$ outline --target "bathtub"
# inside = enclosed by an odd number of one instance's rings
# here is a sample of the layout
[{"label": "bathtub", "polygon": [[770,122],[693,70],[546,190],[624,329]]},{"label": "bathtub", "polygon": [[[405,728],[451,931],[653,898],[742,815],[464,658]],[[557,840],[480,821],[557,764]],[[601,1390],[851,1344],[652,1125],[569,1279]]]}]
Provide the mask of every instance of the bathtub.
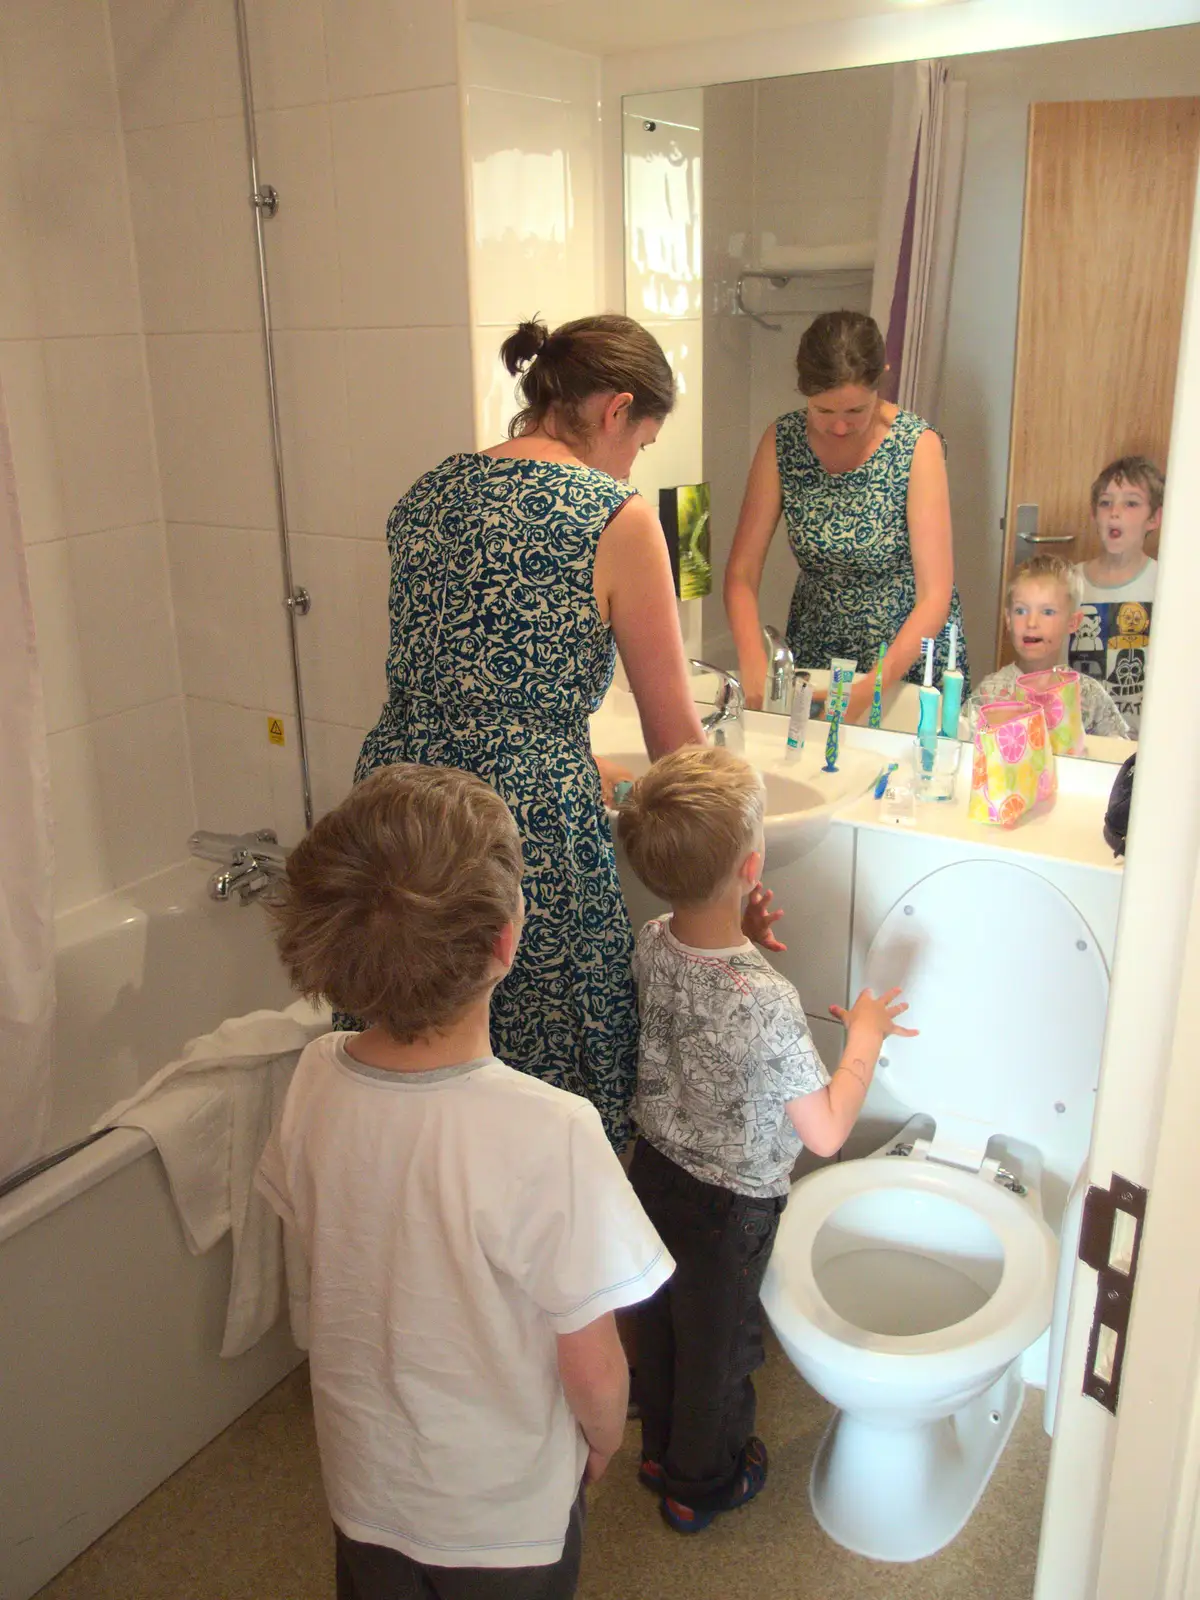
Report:
[{"label": "bathtub", "polygon": [[[140,1130],[113,1130],[0,1199],[0,1598],[24,1600],[289,1372],[301,1360],[283,1320],[252,1350],[230,1362],[219,1359],[231,1264],[228,1237],[204,1257],[189,1255],[155,1147]],[[58,1149],[85,1135],[91,1123],[177,1054],[186,1040],[251,1009],[284,1005],[290,999],[261,908],[211,902],[204,893],[209,869],[191,861],[57,919],[58,1013],[54,1110],[47,1149]]]}]

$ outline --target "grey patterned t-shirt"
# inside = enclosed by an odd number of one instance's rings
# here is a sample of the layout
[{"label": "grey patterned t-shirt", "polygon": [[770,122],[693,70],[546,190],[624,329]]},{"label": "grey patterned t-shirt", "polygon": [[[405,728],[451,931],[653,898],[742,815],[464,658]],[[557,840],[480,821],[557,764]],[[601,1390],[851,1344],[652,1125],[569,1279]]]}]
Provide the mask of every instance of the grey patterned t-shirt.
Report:
[{"label": "grey patterned t-shirt", "polygon": [[823,1088],[830,1078],[817,1052],[796,990],[751,942],[729,950],[698,950],[678,942],[664,918],[649,922],[638,936],[634,958],[640,1017],[638,1084],[633,1113],[644,1137],[663,1154],[698,1179],[751,1197],[786,1195],[791,1170],[803,1146],[785,1110],[785,1103]]}]

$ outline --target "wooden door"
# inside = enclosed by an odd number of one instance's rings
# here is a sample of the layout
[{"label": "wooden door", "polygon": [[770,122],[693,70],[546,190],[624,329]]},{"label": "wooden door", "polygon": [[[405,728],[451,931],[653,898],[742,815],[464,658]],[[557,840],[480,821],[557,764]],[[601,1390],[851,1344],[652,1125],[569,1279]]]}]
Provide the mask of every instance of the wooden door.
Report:
[{"label": "wooden door", "polygon": [[[1200,135],[1200,98],[1033,103],[1030,116],[1008,491],[1005,520],[1004,585],[1013,568],[1037,553],[1057,553],[1076,563],[1097,553],[1089,486],[1105,463],[1125,454],[1146,454],[1166,471]],[[1037,506],[1035,540],[1020,537],[1017,507]],[[1004,624],[1002,591],[998,611],[998,665],[1012,659]]]}]

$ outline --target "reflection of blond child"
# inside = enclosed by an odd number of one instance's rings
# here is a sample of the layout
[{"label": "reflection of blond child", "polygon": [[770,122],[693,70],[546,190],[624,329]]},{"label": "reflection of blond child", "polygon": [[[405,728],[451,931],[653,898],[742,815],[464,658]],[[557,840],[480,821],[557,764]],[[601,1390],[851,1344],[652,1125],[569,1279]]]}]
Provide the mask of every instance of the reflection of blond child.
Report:
[{"label": "reflection of blond child", "polygon": [[865,990],[849,1012],[830,1007],[847,1029],[846,1048],[832,1080],[819,1059],[798,995],[745,935],[775,917],[762,911],[763,785],[751,766],[727,749],[688,747],[660,760],[637,782],[619,816],[619,834],[634,870],[652,892],[672,905],[674,915],[649,922],[639,935],[634,958],[641,1030],[635,1115],[640,1132],[630,1171],[630,1181],[678,1266],[669,1283],[639,1308],[634,1392],[643,1425],[642,1482],[662,1495],[663,1516],[680,1533],[699,1532],[721,1513],[744,1504],[762,1489],[767,1470],[766,1448],[754,1434],[755,1396],[751,1375],[764,1359],[758,1296],[801,1142],[823,1156],[839,1149],[856,1121],[884,1038],[897,1031],[898,990],[877,999]]},{"label": "reflection of blond child", "polygon": [[[968,704],[969,727],[973,734],[981,705],[992,701],[1019,698],[1016,681],[1021,674],[1046,670],[1063,662],[1068,635],[1080,627],[1080,570],[1055,556],[1038,556],[1015,570],[1006,594],[1005,615],[1015,660],[983,680]],[[1084,732],[1099,736],[1130,738],[1128,726],[1104,685],[1093,676],[1081,675],[1081,710]]]},{"label": "reflection of blond child", "polygon": [[523,921],[521,840],[505,803],[477,777],[445,768],[400,765],[380,769],[321,821],[291,854],[278,916],[280,952],[295,984],[366,1020],[365,1032],[334,1032],[309,1044],[301,1056],[259,1173],[259,1187],[298,1237],[311,1270],[310,1371],[322,1470],[336,1531],[338,1596],[362,1600],[408,1595],[567,1599],[576,1593],[585,1483],[599,1478],[624,1431],[629,1375],[612,1314],[655,1291],[672,1265],[637,1201],[589,1103],[497,1061],[489,1039],[489,996],[513,962]]},{"label": "reflection of blond child", "polygon": [[1129,456],[1108,463],[1092,485],[1091,502],[1100,548],[1098,555],[1075,568],[1081,577],[1082,618],[1073,629],[1069,657],[1071,666],[1105,683],[1135,735],[1139,724],[1152,610],[1157,578],[1157,562],[1145,552],[1146,539],[1161,526],[1165,482],[1159,467],[1143,456]]}]

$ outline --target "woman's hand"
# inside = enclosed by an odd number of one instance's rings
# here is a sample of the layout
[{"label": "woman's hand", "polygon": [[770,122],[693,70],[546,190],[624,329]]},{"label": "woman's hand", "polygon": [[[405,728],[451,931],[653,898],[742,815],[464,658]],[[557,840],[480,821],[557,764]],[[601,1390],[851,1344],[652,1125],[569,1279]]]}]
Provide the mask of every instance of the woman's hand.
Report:
[{"label": "woman's hand", "polygon": [[606,807],[613,807],[615,787],[620,782],[633,782],[635,774],[619,763],[597,756],[593,756],[601,781],[602,797]]},{"label": "woman's hand", "polygon": [[867,676],[852,685],[845,712],[842,720],[847,723],[863,724],[867,721],[873,696],[874,684],[874,676]]},{"label": "woman's hand", "polygon": [[777,952],[786,951],[786,945],[779,941],[771,930],[784,914],[782,910],[770,911],[769,907],[774,893],[768,890],[759,881],[752,890],[742,921],[742,931],[751,941],[765,949]]}]

